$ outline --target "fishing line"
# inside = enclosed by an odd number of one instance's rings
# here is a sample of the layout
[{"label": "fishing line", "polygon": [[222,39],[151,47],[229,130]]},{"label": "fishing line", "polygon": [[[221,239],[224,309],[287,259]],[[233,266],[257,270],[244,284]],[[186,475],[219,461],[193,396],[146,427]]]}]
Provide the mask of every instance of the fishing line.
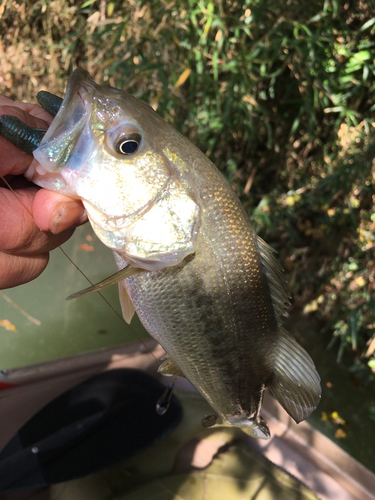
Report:
[{"label": "fishing line", "polygon": [[[97,292],[100,296],[110,308],[120,319],[122,321],[135,337],[145,348],[152,356],[160,365],[160,362],[153,353],[147,346],[143,340],[136,334],[129,324],[127,324],[123,317],[110,303],[104,296],[100,291]],[[93,283],[85,274],[74,262],[63,249],[61,246],[58,247],[65,256],[89,283],[93,286]]]},{"label": "fishing line", "polygon": [[[126,322],[122,316],[116,310],[102,294],[101,292],[97,292],[105,302],[127,327],[138,341],[143,345],[148,352],[154,359],[156,361],[160,364],[160,362],[153,353],[148,347],[145,343]],[[4,182],[9,189],[15,196],[24,208],[29,214],[33,219],[33,214],[24,203],[5,178],[4,176],[0,176],[0,177]],[[63,249],[60,245],[58,247],[65,256],[91,285],[94,285],[89,278],[85,274],[74,262]]]}]

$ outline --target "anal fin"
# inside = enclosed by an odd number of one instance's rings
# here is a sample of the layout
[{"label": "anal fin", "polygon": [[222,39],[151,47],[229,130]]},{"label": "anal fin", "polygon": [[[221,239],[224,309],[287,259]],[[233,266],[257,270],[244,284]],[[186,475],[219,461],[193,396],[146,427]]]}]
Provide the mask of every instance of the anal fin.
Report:
[{"label": "anal fin", "polygon": [[320,377],[310,356],[297,342],[281,328],[276,354],[273,378],[271,383],[268,387],[271,393],[292,418],[298,423],[308,417],[315,409],[320,401],[321,393]]}]

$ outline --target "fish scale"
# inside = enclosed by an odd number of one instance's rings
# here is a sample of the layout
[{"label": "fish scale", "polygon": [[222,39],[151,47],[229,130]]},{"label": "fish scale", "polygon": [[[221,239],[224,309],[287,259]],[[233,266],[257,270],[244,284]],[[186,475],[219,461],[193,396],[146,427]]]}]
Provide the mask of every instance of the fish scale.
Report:
[{"label": "fish scale", "polygon": [[[267,283],[261,268],[256,235],[242,207],[231,191],[224,190],[224,181],[221,176],[215,176],[215,188],[204,192],[202,197],[203,221],[199,234],[195,256],[178,271],[168,269],[154,273],[140,274],[126,280],[126,287],[142,322],[151,335],[159,341],[188,378],[223,417],[242,412],[249,416],[257,411],[262,387],[271,379],[274,353],[270,352],[264,353],[261,339],[266,335],[268,342],[276,342],[278,325],[275,319]],[[208,171],[200,166],[198,174],[201,178]],[[219,209],[223,206],[230,208],[227,212]],[[175,314],[170,314],[172,308]]]}]

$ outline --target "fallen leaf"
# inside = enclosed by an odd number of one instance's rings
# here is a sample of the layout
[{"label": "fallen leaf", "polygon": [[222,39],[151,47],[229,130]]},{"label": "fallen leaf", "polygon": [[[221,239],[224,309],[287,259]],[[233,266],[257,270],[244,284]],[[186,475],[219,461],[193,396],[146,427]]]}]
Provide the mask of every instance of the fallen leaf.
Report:
[{"label": "fallen leaf", "polygon": [[92,252],[94,251],[94,247],[91,245],[89,245],[85,243],[85,244],[78,245],[80,249],[85,251],[88,252]]},{"label": "fallen leaf", "polygon": [[368,348],[365,355],[366,357],[370,357],[375,350],[375,334],[369,342]]},{"label": "fallen leaf", "polygon": [[310,303],[306,304],[303,310],[304,313],[308,313],[313,312],[318,310],[318,304],[317,300],[313,299]]},{"label": "fallen leaf", "polygon": [[188,78],[191,72],[191,69],[187,68],[188,69],[185,69],[179,77],[174,86],[177,88],[183,85]]},{"label": "fallen leaf", "polygon": [[334,411],[330,413],[326,413],[324,410],[321,414],[321,420],[331,422],[336,425],[346,426],[347,422],[339,415],[337,411]]},{"label": "fallen leaf", "polygon": [[9,331],[17,332],[17,330],[15,326],[8,320],[0,320],[0,325],[2,326]]},{"label": "fallen leaf", "polygon": [[358,277],[357,276],[356,280],[355,280],[358,286],[361,287],[365,286],[366,283],[362,276]]},{"label": "fallen leaf", "polygon": [[341,439],[346,437],[347,436],[346,432],[343,429],[339,428],[341,429],[337,429],[336,433],[335,431],[335,435],[334,437],[338,439]]},{"label": "fallen leaf", "polygon": [[295,204],[295,198],[292,196],[287,196],[285,200],[285,204],[288,206],[294,206]]},{"label": "fallen leaf", "polygon": [[335,411],[331,413],[330,418],[331,416],[331,421],[336,425],[346,425],[346,421],[339,415],[337,411]]},{"label": "fallen leaf", "polygon": [[222,34],[223,34],[221,29],[219,29],[216,34],[215,37],[215,41],[218,42],[219,42],[222,36]]},{"label": "fallen leaf", "polygon": [[258,107],[258,104],[254,97],[250,94],[244,95],[242,99],[247,103],[250,104],[255,107]]}]

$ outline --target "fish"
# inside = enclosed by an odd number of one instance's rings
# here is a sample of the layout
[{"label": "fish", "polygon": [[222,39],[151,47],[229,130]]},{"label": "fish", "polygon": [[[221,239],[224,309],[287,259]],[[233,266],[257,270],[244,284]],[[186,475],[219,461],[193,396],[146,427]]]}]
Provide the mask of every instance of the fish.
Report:
[{"label": "fish", "polygon": [[271,433],[260,412],[266,388],[297,423],[309,417],[318,405],[321,395],[320,377],[310,356],[283,327],[282,319],[289,305],[289,294],[283,272],[272,247],[257,235],[239,199],[227,181],[207,156],[164,120],[146,103],[118,89],[96,84],[85,69],[77,68],[69,78],[65,96],[52,123],[33,154],[34,159],[25,176],[37,185],[82,200],[93,229],[101,241],[113,251],[119,274],[105,283],[119,281],[119,297],[124,318],[128,324],[136,312],[149,334],[161,344],[166,353],[158,370],[164,375],[186,377],[215,411],[201,420],[205,428],[220,425],[235,427],[254,437],[268,439]]}]

